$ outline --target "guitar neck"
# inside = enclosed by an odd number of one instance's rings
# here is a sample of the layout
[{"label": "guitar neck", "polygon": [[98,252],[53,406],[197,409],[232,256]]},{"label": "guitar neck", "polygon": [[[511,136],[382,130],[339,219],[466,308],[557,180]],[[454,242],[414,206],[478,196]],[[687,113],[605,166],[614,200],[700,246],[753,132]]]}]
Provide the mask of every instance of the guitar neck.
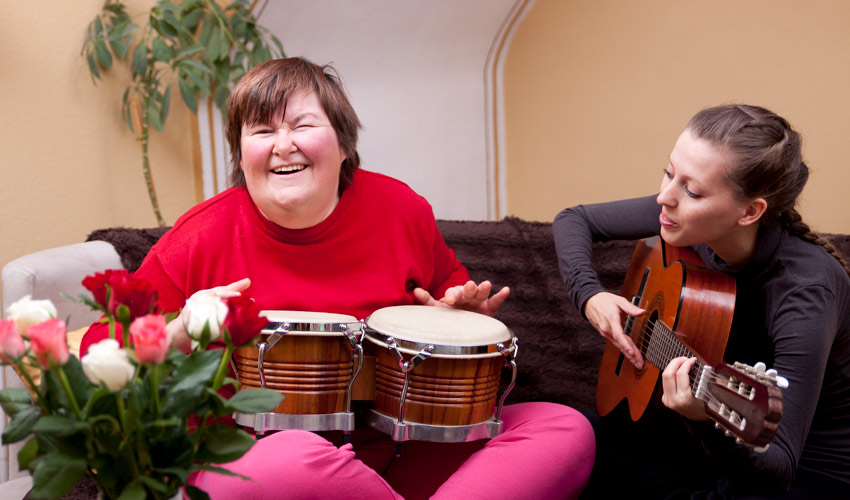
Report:
[{"label": "guitar neck", "polygon": [[640,336],[640,345],[637,346],[645,359],[663,371],[673,358],[682,357],[696,357],[697,361],[691,371],[690,377],[692,390],[699,385],[699,379],[705,365],[704,360],[678,338],[677,334],[660,321],[656,320],[647,324],[648,331]]}]

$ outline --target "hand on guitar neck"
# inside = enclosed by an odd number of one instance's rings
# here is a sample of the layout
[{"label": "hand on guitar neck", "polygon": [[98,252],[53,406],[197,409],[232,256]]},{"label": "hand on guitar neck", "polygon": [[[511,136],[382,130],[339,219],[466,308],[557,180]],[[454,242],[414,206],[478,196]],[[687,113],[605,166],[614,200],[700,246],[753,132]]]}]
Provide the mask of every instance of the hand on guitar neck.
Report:
[{"label": "hand on guitar neck", "polygon": [[706,411],[704,402],[694,397],[691,386],[691,371],[698,359],[694,357],[679,357],[671,360],[662,373],[661,377],[663,392],[661,400],[665,406],[694,421],[704,421],[710,418]]},{"label": "hand on guitar neck", "polygon": [[622,322],[623,315],[640,318],[646,311],[631,303],[622,296],[606,292],[600,292],[587,300],[584,307],[585,316],[591,324],[604,338],[610,342],[638,369],[643,368],[643,359],[638,349],[630,336],[624,333]]}]

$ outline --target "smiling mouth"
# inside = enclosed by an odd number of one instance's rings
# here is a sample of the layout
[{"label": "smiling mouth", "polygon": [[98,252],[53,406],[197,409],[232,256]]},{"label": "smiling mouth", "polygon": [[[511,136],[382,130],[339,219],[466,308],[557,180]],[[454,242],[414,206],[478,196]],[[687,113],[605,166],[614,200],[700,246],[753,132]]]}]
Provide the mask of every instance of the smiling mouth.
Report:
[{"label": "smiling mouth", "polygon": [[307,165],[302,164],[298,165],[291,165],[279,167],[272,170],[272,173],[279,175],[288,175],[299,172],[307,168]]}]

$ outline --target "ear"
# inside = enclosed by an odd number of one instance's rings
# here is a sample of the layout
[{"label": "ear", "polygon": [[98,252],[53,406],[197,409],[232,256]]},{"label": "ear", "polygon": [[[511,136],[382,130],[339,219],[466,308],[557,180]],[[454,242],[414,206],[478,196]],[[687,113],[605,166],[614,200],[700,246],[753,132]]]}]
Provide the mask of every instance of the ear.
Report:
[{"label": "ear", "polygon": [[753,224],[759,220],[765,212],[767,207],[767,202],[762,198],[756,198],[747,203],[744,207],[744,214],[738,219],[738,224],[743,227],[744,226]]}]

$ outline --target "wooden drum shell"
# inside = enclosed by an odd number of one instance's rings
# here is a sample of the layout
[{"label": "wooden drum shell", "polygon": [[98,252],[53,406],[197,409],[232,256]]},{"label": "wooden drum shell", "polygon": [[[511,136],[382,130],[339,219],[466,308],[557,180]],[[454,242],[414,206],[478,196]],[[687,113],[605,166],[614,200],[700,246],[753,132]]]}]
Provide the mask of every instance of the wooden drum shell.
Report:
[{"label": "wooden drum shell", "polygon": [[[337,335],[296,335],[284,335],[273,347],[263,353],[263,365],[266,388],[279,391],[285,397],[273,412],[287,414],[328,414],[345,412],[348,388],[353,376],[354,366],[352,349],[345,336]],[[261,388],[258,363],[259,348],[255,345],[237,349],[234,355],[238,380],[246,388]],[[264,340],[268,337],[264,335],[259,340]]]},{"label": "wooden drum shell", "polygon": [[[424,361],[409,372],[409,385],[405,398],[404,421],[432,425],[453,426],[477,424],[492,418],[498,394],[501,370],[506,360],[501,356],[490,357],[464,358],[432,357]],[[376,356],[376,391],[374,409],[384,415],[397,419],[399,414],[399,405],[405,377],[392,353],[387,349],[377,349]]]}]

